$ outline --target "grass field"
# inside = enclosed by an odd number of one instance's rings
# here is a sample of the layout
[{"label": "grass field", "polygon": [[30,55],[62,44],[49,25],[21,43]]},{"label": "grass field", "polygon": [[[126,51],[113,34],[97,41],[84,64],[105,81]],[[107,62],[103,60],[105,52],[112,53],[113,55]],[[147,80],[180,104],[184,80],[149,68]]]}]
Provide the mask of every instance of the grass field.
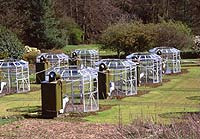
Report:
[{"label": "grass field", "polygon": [[96,115],[87,117],[85,119],[91,122],[110,123],[115,123],[120,120],[124,123],[128,123],[135,119],[139,118],[144,119],[151,119],[156,122],[169,122],[170,118],[178,117],[183,112],[197,112],[200,110],[199,99],[189,99],[192,98],[199,98],[200,94],[200,68],[198,67],[188,68],[188,73],[180,75],[165,76],[164,79],[170,79],[170,82],[165,83],[161,86],[156,88],[144,87],[140,87],[139,90],[146,90],[150,91],[149,93],[138,97],[128,97],[124,99],[120,100],[109,100],[99,101],[104,105],[115,105],[111,109],[106,111],[100,112]]},{"label": "grass field", "polygon": [[[119,100],[115,99],[111,100],[101,100],[100,103],[102,107],[104,105],[109,106],[113,106],[107,110],[98,112],[94,115],[95,114],[82,118],[88,122],[111,123],[118,123],[119,121],[123,123],[130,123],[134,119],[140,118],[143,119],[151,119],[156,122],[168,122],[172,119],[178,119],[182,113],[189,112],[199,112],[200,108],[200,67],[198,66],[187,67],[187,61],[185,64],[184,71],[188,70],[182,74],[178,75],[165,75],[163,80],[168,80],[168,82],[162,84],[162,86],[156,87],[149,87],[145,86],[139,87],[140,92],[141,91],[147,90],[150,93],[139,96],[129,97]],[[27,94],[17,94],[5,96],[0,98],[0,118],[0,124],[10,122],[12,122],[12,118],[10,119],[5,117],[14,116],[18,116],[32,112],[37,111],[41,105],[40,91],[34,91]],[[32,88],[38,88],[41,86],[32,84]],[[194,60],[198,63],[200,60]],[[193,59],[188,61],[194,61]]]},{"label": "grass field", "polygon": [[98,51],[100,52],[98,53],[102,56],[109,55],[117,55],[117,53],[112,51],[104,50],[100,49],[100,45],[96,44],[91,44],[87,45],[68,45],[62,49],[63,51],[69,54],[74,50],[77,49],[94,49]]},{"label": "grass field", "polygon": [[35,91],[25,94],[18,94],[8,95],[0,98],[0,125],[2,124],[11,122],[17,120],[18,118],[22,118],[22,116],[21,115],[30,113],[31,112],[35,109],[39,110],[38,109],[41,105],[41,97],[39,89],[40,85],[36,85],[32,84],[31,87],[32,88],[33,88],[39,91]]},{"label": "grass field", "polygon": [[[156,122],[169,122],[173,118],[178,118],[181,113],[190,112],[198,112],[200,109],[200,104],[199,106],[200,99],[196,99],[194,98],[199,98],[200,94],[200,67],[187,67],[188,61],[193,64],[196,63],[196,66],[199,62],[199,60],[186,60],[182,66],[184,66],[184,69],[189,72],[184,74],[178,75],[165,75],[163,80],[170,80],[169,82],[165,83],[161,86],[156,88],[146,87],[139,87],[139,90],[143,90],[150,91],[149,93],[138,97],[128,97],[124,99],[120,100],[109,100],[99,101],[103,105],[115,105],[111,109],[106,111],[100,112],[96,115],[91,116],[84,118],[90,122],[111,123],[116,123],[120,121],[124,123],[128,123],[135,119],[139,118],[144,119],[151,119]],[[194,99],[189,99],[193,97]]]}]

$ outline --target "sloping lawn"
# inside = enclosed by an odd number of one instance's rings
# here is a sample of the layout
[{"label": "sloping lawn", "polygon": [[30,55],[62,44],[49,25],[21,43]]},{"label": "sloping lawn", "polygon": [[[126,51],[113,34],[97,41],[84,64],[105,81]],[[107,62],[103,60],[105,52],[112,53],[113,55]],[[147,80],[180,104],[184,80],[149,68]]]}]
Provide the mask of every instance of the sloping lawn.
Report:
[{"label": "sloping lawn", "polygon": [[199,98],[200,94],[200,67],[194,67],[187,69],[188,73],[183,74],[179,75],[165,75],[163,79],[170,79],[170,82],[165,83],[161,86],[156,88],[144,87],[140,87],[139,90],[149,90],[149,93],[138,97],[128,97],[121,100],[106,100],[100,101],[101,104],[106,105],[115,105],[111,109],[104,111],[100,112],[96,115],[89,116],[85,118],[87,120],[91,122],[110,123],[118,123],[119,121],[124,123],[128,123],[137,118],[146,119],[150,119],[156,122],[169,122],[170,118],[176,118],[177,119],[182,112],[197,112],[200,110],[199,99],[190,99],[193,98]]}]

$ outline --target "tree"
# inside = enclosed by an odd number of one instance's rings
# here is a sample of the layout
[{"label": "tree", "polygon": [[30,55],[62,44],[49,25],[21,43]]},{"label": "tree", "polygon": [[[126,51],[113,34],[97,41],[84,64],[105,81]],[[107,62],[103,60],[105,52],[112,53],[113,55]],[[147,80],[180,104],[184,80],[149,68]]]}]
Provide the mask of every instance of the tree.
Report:
[{"label": "tree", "polygon": [[[189,26],[196,35],[200,35],[200,18],[199,14],[200,10],[200,1],[196,0],[100,0],[102,1],[96,0],[42,0],[1,0],[0,5],[0,23],[8,28],[12,31],[16,33],[21,40],[26,44],[31,46],[32,45],[40,47],[39,41],[35,38],[39,38],[42,36],[35,37],[38,31],[37,27],[41,27],[46,37],[42,37],[42,41],[49,40],[46,38],[55,38],[57,39],[48,39],[53,42],[57,41],[61,44],[67,40],[64,28],[57,30],[58,21],[56,18],[60,19],[65,20],[69,17],[74,19],[84,33],[83,36],[83,40],[91,42],[98,39],[99,35],[111,24],[117,23],[122,19],[127,21],[136,20],[134,19],[140,20],[144,23],[159,23],[160,19],[180,21]],[[49,34],[51,35],[48,36],[47,32],[54,32]],[[51,22],[43,22],[47,19]],[[51,43],[51,47],[57,46]],[[52,31],[47,31],[50,27]],[[36,33],[32,33],[36,28]],[[40,22],[40,24],[36,25],[37,22]],[[39,16],[36,20],[35,16]],[[55,37],[48,37],[53,36]]]},{"label": "tree", "polygon": [[101,37],[100,43],[102,44],[102,49],[109,49],[117,52],[119,57],[122,52],[126,55],[132,52],[142,51],[146,51],[153,47],[154,46],[153,42],[154,42],[152,35],[153,36],[148,30],[149,27],[139,22],[135,22],[137,23],[121,23],[108,27],[104,32]]},{"label": "tree", "polygon": [[0,25],[0,56],[1,60],[3,58],[15,58],[13,59],[21,58],[24,52],[24,47],[21,42],[16,35],[16,34],[7,29],[7,28]]},{"label": "tree", "polygon": [[162,46],[175,47],[181,50],[191,48],[194,44],[193,39],[193,35],[191,30],[187,25],[180,22],[169,20],[168,22],[164,21],[163,21],[160,23],[156,24],[156,28],[154,32],[156,33],[155,38],[155,45],[158,46]]},{"label": "tree", "polygon": [[29,18],[29,11],[30,7],[29,0],[1,0],[0,5],[0,24],[7,27],[7,28],[16,33],[18,37],[22,40],[24,40],[24,36],[26,36],[25,31],[25,30],[31,23],[30,19]]},{"label": "tree", "polygon": [[68,44],[72,45],[76,45],[81,43],[83,40],[82,41],[83,32],[79,26],[74,20],[75,19],[73,19],[69,17],[64,17],[66,18],[60,18],[60,24],[59,26],[60,30],[63,30],[63,32],[66,36],[68,39]]},{"label": "tree", "polygon": [[59,23],[54,16],[52,1],[50,0],[30,0],[31,8],[28,10],[30,10],[29,15],[30,13],[31,22],[30,27],[25,30],[27,37],[26,39],[29,45],[35,47],[42,49],[49,49],[56,48],[60,48],[66,45],[66,35],[63,34],[59,28]]},{"label": "tree", "polygon": [[109,49],[117,52],[119,57],[121,52],[122,53],[126,55],[133,52],[142,52],[147,51],[152,48],[158,46],[162,46],[175,47],[182,50],[184,49],[191,48],[193,45],[191,29],[187,26],[180,22],[167,21],[162,21],[161,23],[153,24],[155,23],[146,24],[140,23],[142,22],[126,23],[121,23],[113,25],[107,28],[102,35],[100,43],[103,45],[101,49]]},{"label": "tree", "polygon": [[70,17],[74,19],[76,23],[80,26],[84,33],[83,36],[83,40],[88,41],[92,40],[96,40],[103,30],[105,30],[108,26],[110,24],[114,23],[118,21],[122,18],[126,18],[126,14],[124,13],[118,8],[113,5],[111,0],[62,0],[56,0],[56,5],[55,3],[57,17],[58,16],[62,18]]}]

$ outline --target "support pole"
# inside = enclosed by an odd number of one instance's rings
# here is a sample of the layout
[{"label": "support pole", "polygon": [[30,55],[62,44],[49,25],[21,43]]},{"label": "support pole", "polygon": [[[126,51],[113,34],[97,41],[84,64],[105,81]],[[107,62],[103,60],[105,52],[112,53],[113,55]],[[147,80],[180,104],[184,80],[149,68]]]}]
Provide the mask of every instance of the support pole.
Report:
[{"label": "support pole", "polygon": [[140,65],[141,64],[137,63],[136,72],[137,76],[136,74],[137,78],[137,86],[140,86]]},{"label": "support pole", "polygon": [[45,58],[43,56],[40,58],[40,62],[37,62],[36,65],[36,74],[37,72],[36,77],[36,84],[40,84],[41,82],[45,81],[45,71],[48,67],[48,63],[47,63]]},{"label": "support pole", "polygon": [[104,63],[102,63],[99,65],[98,80],[98,87],[99,99],[107,99],[109,91],[109,85],[110,81],[109,76],[109,71]]},{"label": "support pole", "polygon": [[[54,77],[51,77],[51,75],[48,77],[51,79],[50,81],[43,81],[41,84],[41,89],[42,107],[42,116],[45,118],[53,118],[58,116],[60,110],[63,109],[63,93],[64,87],[63,83],[65,83],[60,80],[61,79],[57,80],[52,80]],[[56,79],[56,76],[55,78]]]}]

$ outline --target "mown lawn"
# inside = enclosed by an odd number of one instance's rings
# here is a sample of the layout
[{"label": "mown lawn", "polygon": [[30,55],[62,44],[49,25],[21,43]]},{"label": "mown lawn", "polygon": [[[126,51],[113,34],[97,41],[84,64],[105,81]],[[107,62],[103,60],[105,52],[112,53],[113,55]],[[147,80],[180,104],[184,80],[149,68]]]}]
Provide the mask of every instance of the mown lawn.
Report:
[{"label": "mown lawn", "polygon": [[[35,91],[30,93],[24,94],[20,94],[8,95],[0,98],[0,117],[3,117],[15,115],[24,114],[28,112],[28,109],[32,109],[33,106],[41,106],[41,96],[40,91]],[[18,112],[17,108],[20,109],[19,108],[23,109],[21,108],[25,107],[23,108],[27,110],[20,110]]]},{"label": "mown lawn", "polygon": [[183,74],[179,75],[168,75],[163,78],[166,79],[170,79],[170,82],[165,83],[161,86],[156,88],[144,87],[139,87],[139,90],[149,90],[149,93],[138,97],[128,97],[121,100],[108,100],[100,101],[101,105],[115,105],[111,109],[104,111],[100,112],[96,115],[89,116],[85,118],[87,120],[91,122],[110,123],[118,123],[120,120],[124,123],[129,123],[133,120],[138,118],[143,119],[153,120],[155,122],[163,122],[167,123],[173,118],[178,119],[181,113],[190,112],[198,112],[200,109],[200,104],[199,106],[200,98],[199,100],[200,94],[200,67],[194,67],[190,68],[184,68],[188,70],[188,73]]},{"label": "mown lawn", "polygon": [[117,55],[117,53],[112,51],[104,50],[100,49],[100,45],[98,44],[91,44],[87,45],[68,45],[61,49],[63,50],[63,51],[69,54],[76,49],[94,49],[98,51],[100,52],[98,53],[102,56],[109,55]]},{"label": "mown lawn", "polygon": [[40,86],[41,85],[32,84],[31,87],[33,90],[37,90],[39,91],[34,91],[29,93],[21,94],[5,95],[7,96],[0,97],[0,125],[3,124],[11,122],[16,120],[21,119],[23,114],[27,114],[34,111],[38,111],[39,108],[40,110],[41,102],[41,97],[40,90],[38,90]]},{"label": "mown lawn", "polygon": [[[128,97],[120,100],[115,99],[111,100],[101,100],[100,102],[101,106],[105,105],[112,106],[111,109],[105,110],[89,116],[82,118],[88,122],[111,123],[118,123],[119,121],[125,123],[129,123],[133,120],[137,118],[146,119],[151,119],[156,122],[169,122],[173,118],[177,119],[183,112],[198,112],[200,108],[199,102],[200,102],[200,66],[191,67],[187,67],[187,64],[185,68],[188,72],[178,75],[165,75],[163,80],[171,80],[162,84],[164,85],[157,87],[149,87],[145,86],[139,87],[139,91],[149,91],[149,93],[141,96]],[[37,111],[41,105],[41,95],[39,90],[24,94],[20,94],[8,95],[0,98],[0,124],[15,121],[11,118],[5,119],[7,117],[18,116],[32,112]],[[32,89],[38,88],[41,86],[32,84]],[[196,60],[198,63],[200,60]]]}]

